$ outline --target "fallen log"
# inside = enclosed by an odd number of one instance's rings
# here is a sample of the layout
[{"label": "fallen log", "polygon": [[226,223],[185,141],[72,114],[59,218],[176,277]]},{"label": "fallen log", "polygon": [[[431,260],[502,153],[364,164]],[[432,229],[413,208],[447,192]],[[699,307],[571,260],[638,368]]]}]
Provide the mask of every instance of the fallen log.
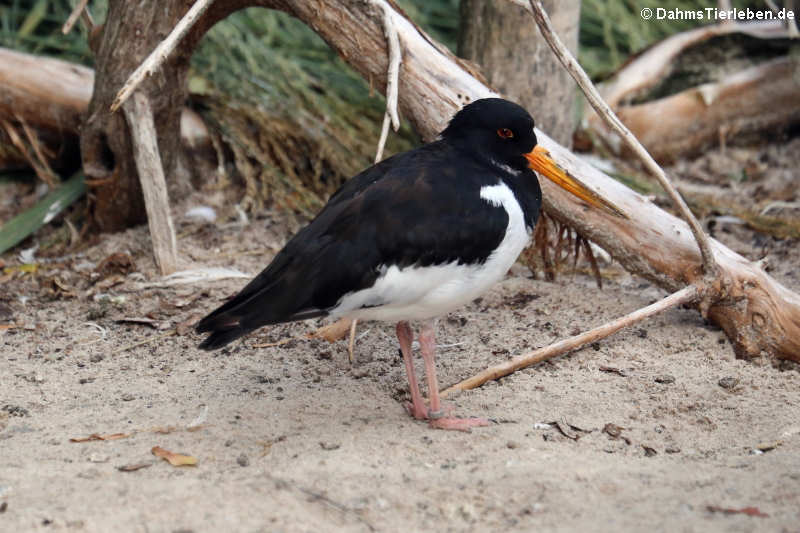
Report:
[{"label": "fallen log", "polygon": [[[712,145],[747,134],[779,130],[800,122],[800,86],[796,74],[800,62],[793,56],[787,29],[778,21],[742,24],[725,24],[706,26],[671,36],[648,49],[623,67],[609,80],[599,87],[601,94],[623,123],[634,133],[655,159],[661,162],[669,162],[679,157],[693,155]],[[612,151],[620,155],[627,155],[616,134],[609,129],[596,114],[589,111],[587,124]],[[694,84],[685,82],[693,79],[702,81]],[[758,52],[748,54],[752,48]]]},{"label": "fallen log", "polygon": [[[51,167],[60,168],[65,164],[79,161],[78,144],[80,126],[87,111],[94,83],[94,69],[66,61],[0,48],[0,119],[18,126],[23,122],[32,128],[41,144],[45,147],[44,153]],[[185,107],[181,115],[181,129],[182,144],[185,149],[204,151],[215,157],[206,125],[198,114]],[[29,163],[23,158],[0,150],[0,168],[14,168]]]}]

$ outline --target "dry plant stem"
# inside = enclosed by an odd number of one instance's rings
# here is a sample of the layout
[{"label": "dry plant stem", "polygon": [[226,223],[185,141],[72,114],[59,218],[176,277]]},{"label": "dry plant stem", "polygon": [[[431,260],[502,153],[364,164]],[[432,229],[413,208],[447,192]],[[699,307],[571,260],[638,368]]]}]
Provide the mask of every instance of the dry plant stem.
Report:
[{"label": "dry plant stem", "polygon": [[355,337],[358,320],[354,318],[350,326],[349,335],[348,351],[349,361],[352,366],[354,362],[354,351]]},{"label": "dry plant stem", "polygon": [[652,157],[625,125],[621,122],[602,98],[583,69],[554,32],[550,21],[540,0],[529,0],[532,14],[543,36],[566,69],[568,70],[597,113],[602,117],[609,127],[616,131],[628,146],[643,162],[648,171],[656,178],[668,194],[682,216],[688,223],[700,250],[703,261],[703,268],[706,275],[715,276],[718,270],[712,250],[706,234],[680,195],[670,182],[665,173]]},{"label": "dry plant stem", "polygon": [[4,120],[0,121],[13,146],[15,146],[34,170],[37,176],[51,188],[55,187],[55,175],[50,168],[45,159],[44,166],[37,156],[38,151],[34,149],[34,153],[32,155],[12,124]]},{"label": "dry plant stem", "polygon": [[382,159],[383,153],[385,146],[386,141],[388,137],[388,133],[391,119],[390,118],[388,111],[384,115],[381,131],[376,152],[374,163],[378,163]]},{"label": "dry plant stem", "polygon": [[156,132],[151,109],[147,97],[139,91],[122,107],[131,132],[134,156],[143,191],[155,260],[163,276],[177,271],[177,249],[175,233],[169,209],[169,202],[165,178],[157,144]]},{"label": "dry plant stem", "polygon": [[65,35],[69,33],[77,21],[81,14],[88,4],[88,0],[79,0],[65,23],[62,28],[62,33]]},{"label": "dry plant stem", "polygon": [[516,357],[501,364],[488,368],[476,375],[452,386],[443,391],[440,395],[445,396],[454,392],[467,390],[475,388],[487,382],[507,375],[519,370],[569,352],[588,344],[605,338],[624,328],[632,325],[668,309],[682,304],[691,302],[697,298],[699,292],[696,286],[688,286],[655,303],[581,334],[564,339],[550,345]]},{"label": "dry plant stem", "polygon": [[17,119],[22,127],[26,137],[37,159],[44,170],[47,184],[52,188],[56,185],[57,176],[48,163],[48,159],[45,155],[44,150],[35,133],[32,129],[22,117],[16,116]]},{"label": "dry plant stem", "polygon": [[144,79],[161,67],[164,62],[200,16],[204,13],[214,0],[197,0],[166,38],[162,41],[148,57],[131,75],[117,94],[110,108],[112,112],[116,111],[130,96]]},{"label": "dry plant stem", "polygon": [[375,163],[379,162],[382,158],[390,122],[396,132],[400,125],[397,108],[399,88],[399,73],[402,56],[397,29],[392,20],[393,11],[387,4],[377,3],[377,7],[383,11],[383,24],[389,56],[389,61],[387,73],[386,100],[386,111],[383,122],[375,159]]}]

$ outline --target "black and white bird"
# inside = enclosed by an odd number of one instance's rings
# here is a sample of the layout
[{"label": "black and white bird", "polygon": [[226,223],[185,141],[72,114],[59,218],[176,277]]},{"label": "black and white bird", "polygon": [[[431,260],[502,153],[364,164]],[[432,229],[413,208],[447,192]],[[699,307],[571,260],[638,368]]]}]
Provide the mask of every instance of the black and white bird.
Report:
[{"label": "black and white bird", "polygon": [[[410,414],[439,428],[463,430],[488,423],[485,419],[452,417],[442,409],[436,377],[434,319],[471,301],[502,279],[529,241],[540,210],[541,190],[534,170],[544,175],[587,202],[616,212],[614,207],[562,171],[537,144],[533,119],[521,106],[496,97],[474,101],[458,111],[436,141],[386,159],[350,179],[332,197],[315,219],[291,238],[270,264],[234,297],[204,318],[196,330],[211,333],[199,347],[212,351],[262,326],[325,316],[394,321],[411,392]],[[413,365],[411,320],[423,321],[418,341],[427,372],[429,407],[422,400]]]}]

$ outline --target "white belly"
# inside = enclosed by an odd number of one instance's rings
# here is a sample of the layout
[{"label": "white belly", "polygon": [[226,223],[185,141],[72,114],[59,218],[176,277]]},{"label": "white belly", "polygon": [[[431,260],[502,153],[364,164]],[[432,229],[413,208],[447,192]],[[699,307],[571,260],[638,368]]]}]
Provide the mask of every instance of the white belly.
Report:
[{"label": "white belly", "polygon": [[411,266],[400,268],[396,266],[382,267],[382,274],[372,287],[345,295],[330,313],[335,316],[348,316],[352,318],[392,321],[428,319],[447,313],[469,302],[483,293],[506,274],[530,239],[530,234],[525,225],[523,212],[512,192],[504,183],[484,187],[480,191],[481,198],[496,206],[502,206],[507,213],[509,222],[504,237],[499,246],[483,263],[470,265],[452,263],[425,267]]}]

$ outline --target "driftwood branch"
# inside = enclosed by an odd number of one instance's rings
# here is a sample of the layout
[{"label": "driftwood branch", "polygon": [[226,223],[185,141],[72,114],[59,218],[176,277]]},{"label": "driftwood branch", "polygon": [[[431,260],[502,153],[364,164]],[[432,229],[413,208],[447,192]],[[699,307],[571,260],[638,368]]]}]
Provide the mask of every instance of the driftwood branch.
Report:
[{"label": "driftwood branch", "polygon": [[158,149],[152,111],[146,96],[141,93],[134,93],[133,97],[124,104],[123,110],[132,134],[134,156],[143,191],[154,255],[156,263],[163,276],[177,271],[177,249],[175,233],[170,213],[166,182]]},{"label": "driftwood branch", "polygon": [[87,8],[88,0],[80,0],[75,6],[62,28],[62,33],[65,35],[69,33],[86,8]]},{"label": "driftwood branch", "polygon": [[[383,25],[389,52],[389,65],[387,75],[386,98],[386,110],[376,153],[375,162],[379,162],[382,158],[390,123],[395,131],[399,130],[400,123],[397,109],[399,78],[399,72],[401,60],[401,49],[397,30],[392,20],[392,15],[394,11],[385,4],[378,3],[378,7],[383,13]],[[352,341],[355,325],[351,333],[351,363],[352,361]]]},{"label": "driftwood branch", "polygon": [[445,396],[452,393],[475,388],[489,381],[498,379],[517,371],[580,348],[590,343],[598,341],[654,315],[676,306],[694,301],[699,295],[697,287],[689,286],[659,301],[605,324],[585,332],[559,341],[550,345],[513,358],[503,363],[491,367],[442,391],[441,395]]},{"label": "driftwood branch", "polygon": [[0,48],[0,115],[12,119],[16,116],[23,118],[32,128],[43,127],[57,133],[66,132],[76,132],[90,100],[94,81],[93,69],[52,58],[42,57]]},{"label": "driftwood branch", "polygon": [[585,72],[556,34],[540,0],[529,0],[533,16],[544,38],[558,58],[579,86],[592,106],[608,126],[618,133],[627,146],[644,164],[646,169],[656,178],[667,193],[678,211],[687,222],[700,249],[705,273],[711,276],[717,275],[716,263],[707,237],[700,224],[676,189],[672,185],[665,173],[648,152],[630,131],[618,118],[602,98]]},{"label": "driftwood branch", "polygon": [[[611,78],[598,87],[603,98],[657,161],[666,162],[680,156],[697,154],[710,145],[724,144],[726,139],[743,134],[780,130],[800,122],[800,93],[797,89],[796,67],[798,62],[790,53],[789,32],[779,20],[741,24],[721,24],[701,27],[673,35],[649,48],[624,66]],[[751,46],[763,40],[764,49],[773,50],[775,55],[767,57],[746,68],[738,66],[738,59],[728,68],[715,62],[707,67],[712,72],[726,72],[720,75],[713,74],[713,80],[663,97],[647,98],[649,94],[668,80],[685,54],[696,54],[705,49],[712,51],[722,39],[735,37]],[[588,125],[613,152],[627,154],[616,132],[610,130],[597,114],[589,113]]]},{"label": "driftwood branch", "polygon": [[[703,281],[703,259],[688,225],[577,157],[551,139],[542,130],[536,130],[540,144],[547,149],[560,165],[628,213],[631,219],[625,220],[590,208],[544,180],[542,184],[545,210],[606,250],[628,270],[644,277],[671,292]],[[712,302],[707,315],[725,330],[739,356],[750,357],[764,353],[800,361],[800,297],[777,282],[757,265],[712,239],[709,243],[723,280],[703,288]],[[470,74],[461,62],[399,13],[392,16],[405,51],[400,79],[399,107],[426,140],[435,137],[455,111],[468,101],[496,95],[494,91]],[[365,77],[384,83],[386,78],[388,56],[381,18],[376,10],[364,9],[362,2],[355,0],[331,0],[323,11],[303,0],[262,0],[256,4],[285,10],[311,26],[348,62]]]}]

